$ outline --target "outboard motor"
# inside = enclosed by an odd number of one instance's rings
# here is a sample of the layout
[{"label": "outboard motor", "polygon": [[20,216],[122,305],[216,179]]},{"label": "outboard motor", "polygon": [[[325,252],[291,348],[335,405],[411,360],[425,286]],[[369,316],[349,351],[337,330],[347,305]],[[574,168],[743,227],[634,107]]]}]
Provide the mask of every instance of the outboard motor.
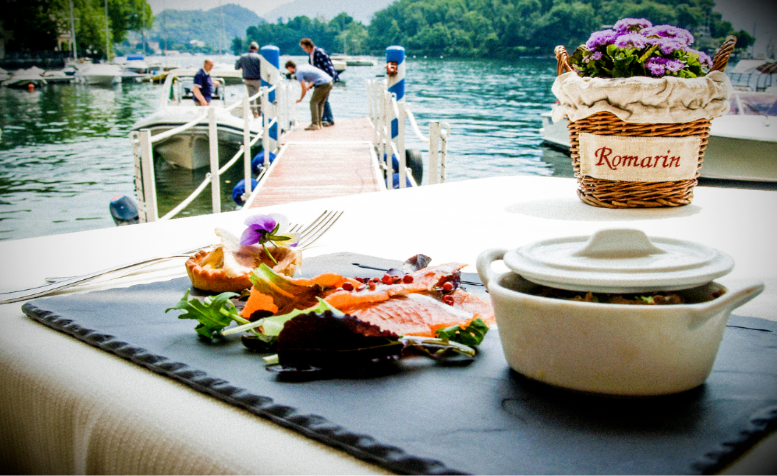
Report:
[{"label": "outboard motor", "polygon": [[119,226],[135,224],[139,223],[139,213],[138,208],[134,201],[125,195],[119,195],[112,198],[109,205],[109,209],[112,217],[116,225]]}]

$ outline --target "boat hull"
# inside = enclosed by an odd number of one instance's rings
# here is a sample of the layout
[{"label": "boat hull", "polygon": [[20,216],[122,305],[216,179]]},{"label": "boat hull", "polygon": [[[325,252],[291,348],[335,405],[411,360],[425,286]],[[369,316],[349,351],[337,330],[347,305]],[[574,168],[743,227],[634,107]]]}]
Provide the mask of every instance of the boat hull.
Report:
[{"label": "boat hull", "polygon": [[99,75],[84,74],[82,77],[85,84],[92,85],[110,86],[121,81],[121,76],[117,75]]},{"label": "boat hull", "polygon": [[[210,142],[207,125],[195,127],[154,144],[152,148],[155,154],[173,167],[193,170],[210,166]],[[243,140],[243,132],[234,129],[218,126],[218,146],[219,162],[223,163],[231,159],[240,147]],[[184,124],[171,124],[162,126],[150,127],[151,135],[159,134]]]},{"label": "boat hull", "polygon": [[718,136],[711,136],[701,171],[701,176],[707,178],[763,182],[777,182],[777,142],[771,141],[760,141]]}]

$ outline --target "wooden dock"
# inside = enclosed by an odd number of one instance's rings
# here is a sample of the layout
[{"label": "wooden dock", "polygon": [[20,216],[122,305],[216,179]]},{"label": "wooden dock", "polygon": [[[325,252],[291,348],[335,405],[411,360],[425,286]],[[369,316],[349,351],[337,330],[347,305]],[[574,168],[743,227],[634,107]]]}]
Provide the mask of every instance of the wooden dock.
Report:
[{"label": "wooden dock", "polygon": [[315,131],[306,131],[302,125],[281,138],[281,148],[275,160],[248,201],[249,208],[277,205],[285,203],[379,191],[386,190],[373,146],[374,128],[367,117],[352,119],[339,119],[334,126]]}]

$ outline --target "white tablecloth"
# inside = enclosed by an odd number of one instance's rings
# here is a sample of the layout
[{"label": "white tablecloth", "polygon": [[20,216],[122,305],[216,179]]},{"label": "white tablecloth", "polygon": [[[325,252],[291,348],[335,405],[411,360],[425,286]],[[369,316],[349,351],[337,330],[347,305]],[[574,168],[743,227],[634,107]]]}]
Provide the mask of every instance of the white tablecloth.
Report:
[{"label": "white tablecloth", "polygon": [[[246,213],[281,212],[295,222],[308,223],[326,209],[346,211],[334,228],[305,253],[309,256],[346,251],[400,260],[421,252],[432,257],[434,262],[459,261],[473,264],[480,251],[493,247],[517,247],[536,240],[561,236],[586,235],[605,227],[634,227],[653,235],[696,241],[729,253],[737,264],[732,274],[717,281],[725,283],[735,279],[758,278],[766,283],[765,293],[734,312],[777,321],[777,220],[777,192],[697,187],[693,204],[675,209],[611,210],[590,207],[576,199],[573,179],[510,176],[297,203],[261,209],[0,243],[3,266],[0,291],[9,291],[42,284],[45,276],[68,276],[217,241],[212,229],[217,225],[241,234]],[[0,306],[0,463],[6,472],[51,473],[385,473],[382,469],[292,432],[41,325],[24,316],[19,303]],[[82,291],[160,280],[185,275],[182,259],[124,278],[82,287]],[[772,436],[734,466],[732,471],[758,472],[763,459],[756,452],[773,453],[777,439]]]}]

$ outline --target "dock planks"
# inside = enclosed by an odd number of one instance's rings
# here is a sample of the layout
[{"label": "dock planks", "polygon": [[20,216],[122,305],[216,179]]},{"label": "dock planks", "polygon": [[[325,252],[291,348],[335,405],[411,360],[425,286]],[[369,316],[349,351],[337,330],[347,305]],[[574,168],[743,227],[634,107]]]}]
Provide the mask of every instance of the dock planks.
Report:
[{"label": "dock planks", "polygon": [[372,142],[374,131],[368,117],[352,119],[339,119],[334,126],[315,131],[305,131],[303,126],[281,138],[282,148],[272,166],[249,201],[250,208],[276,205],[286,203],[385,190],[378,167]]}]

